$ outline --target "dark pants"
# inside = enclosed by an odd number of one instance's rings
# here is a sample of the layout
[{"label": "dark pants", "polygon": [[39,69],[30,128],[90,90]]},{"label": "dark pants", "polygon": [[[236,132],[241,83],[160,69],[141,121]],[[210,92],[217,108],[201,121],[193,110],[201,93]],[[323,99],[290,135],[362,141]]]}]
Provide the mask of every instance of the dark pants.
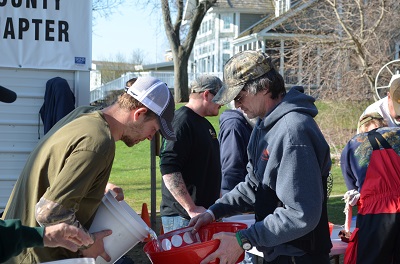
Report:
[{"label": "dark pants", "polygon": [[328,264],[330,263],[329,256],[328,254],[322,254],[316,255],[304,254],[306,255],[296,257],[288,256],[281,256],[277,257],[274,261],[268,262],[264,260],[263,264]]}]

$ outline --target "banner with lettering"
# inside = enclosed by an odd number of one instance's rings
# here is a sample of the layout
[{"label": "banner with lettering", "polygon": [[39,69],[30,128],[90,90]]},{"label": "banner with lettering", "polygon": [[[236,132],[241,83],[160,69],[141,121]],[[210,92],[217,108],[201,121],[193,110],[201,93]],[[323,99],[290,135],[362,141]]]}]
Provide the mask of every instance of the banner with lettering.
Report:
[{"label": "banner with lettering", "polygon": [[77,70],[88,71],[91,66],[91,44],[92,26],[92,0],[0,0],[0,67],[22,68],[45,69]]}]

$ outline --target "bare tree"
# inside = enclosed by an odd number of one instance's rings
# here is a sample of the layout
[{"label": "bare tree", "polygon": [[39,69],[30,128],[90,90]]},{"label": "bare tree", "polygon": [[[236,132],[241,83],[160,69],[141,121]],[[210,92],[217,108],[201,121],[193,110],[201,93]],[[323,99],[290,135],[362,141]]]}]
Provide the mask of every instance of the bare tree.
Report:
[{"label": "bare tree", "polygon": [[400,26],[398,22],[400,18],[399,1],[395,0],[318,0],[314,5],[287,21],[280,29],[296,33],[300,37],[296,37],[290,41],[286,53],[285,70],[289,69],[300,77],[299,83],[322,87],[325,94],[345,96],[349,98],[367,99],[375,96],[375,88],[374,83],[376,74],[382,65],[394,59],[394,50],[395,41],[399,41]]},{"label": "bare tree", "polygon": [[106,17],[113,13],[116,8],[125,2],[125,0],[93,0],[92,5],[92,10],[94,15],[94,19],[95,19],[97,15]]},{"label": "bare tree", "polygon": [[131,56],[127,58],[124,54],[120,53],[114,54],[116,55],[111,55],[107,58],[102,58],[98,61],[95,61],[97,68],[101,74],[101,83],[104,84],[114,80],[120,77],[124,74],[128,72],[135,72],[135,65],[141,65],[144,61],[144,53],[141,49],[137,49],[132,51]]},{"label": "bare tree", "polygon": [[[184,0],[161,0],[161,6],[165,30],[172,52],[173,57],[175,74],[174,75],[174,81],[175,85],[174,90],[174,94],[175,102],[187,102],[189,97],[188,84],[188,61],[199,29],[202,21],[206,13],[216,2],[216,0],[195,0],[196,5],[191,15],[190,24],[186,25],[183,25]],[[174,22],[172,21],[174,15]]]}]

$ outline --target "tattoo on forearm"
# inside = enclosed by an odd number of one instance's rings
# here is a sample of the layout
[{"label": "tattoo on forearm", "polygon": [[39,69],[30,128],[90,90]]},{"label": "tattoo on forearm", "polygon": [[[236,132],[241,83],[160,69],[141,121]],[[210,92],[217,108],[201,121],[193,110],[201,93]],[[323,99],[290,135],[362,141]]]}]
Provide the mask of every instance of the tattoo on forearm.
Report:
[{"label": "tattoo on forearm", "polygon": [[165,181],[169,187],[170,192],[174,195],[181,196],[188,194],[186,186],[184,181],[180,172],[176,172],[174,173],[168,174]]},{"label": "tattoo on forearm", "polygon": [[[74,209],[68,209],[57,203],[46,199],[42,197],[41,198],[35,207],[35,214],[36,220],[40,226],[47,226],[54,225],[60,223],[64,223],[72,225],[82,229],[91,236],[94,241],[95,237],[84,227],[81,224],[77,219],[75,213]],[[87,249],[94,244],[90,244],[92,245],[83,246],[78,249],[83,250]]]},{"label": "tattoo on forearm", "polygon": [[85,230],[78,220],[77,221],[75,213],[72,209],[68,209],[57,203],[46,199],[42,197],[36,205],[35,210],[35,216],[37,221],[41,226],[45,226],[52,225],[60,223],[65,223],[76,226],[76,227],[81,228]]}]

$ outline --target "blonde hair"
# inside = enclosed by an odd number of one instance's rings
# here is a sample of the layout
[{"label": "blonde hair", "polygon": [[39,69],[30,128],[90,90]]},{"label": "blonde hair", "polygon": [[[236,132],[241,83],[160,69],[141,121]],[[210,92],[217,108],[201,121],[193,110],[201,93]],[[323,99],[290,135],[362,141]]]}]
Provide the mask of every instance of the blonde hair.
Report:
[{"label": "blonde hair", "polygon": [[359,121],[359,131],[360,133],[364,133],[376,128],[388,126],[387,122],[386,122],[380,114],[376,112],[368,114],[362,116]]}]

